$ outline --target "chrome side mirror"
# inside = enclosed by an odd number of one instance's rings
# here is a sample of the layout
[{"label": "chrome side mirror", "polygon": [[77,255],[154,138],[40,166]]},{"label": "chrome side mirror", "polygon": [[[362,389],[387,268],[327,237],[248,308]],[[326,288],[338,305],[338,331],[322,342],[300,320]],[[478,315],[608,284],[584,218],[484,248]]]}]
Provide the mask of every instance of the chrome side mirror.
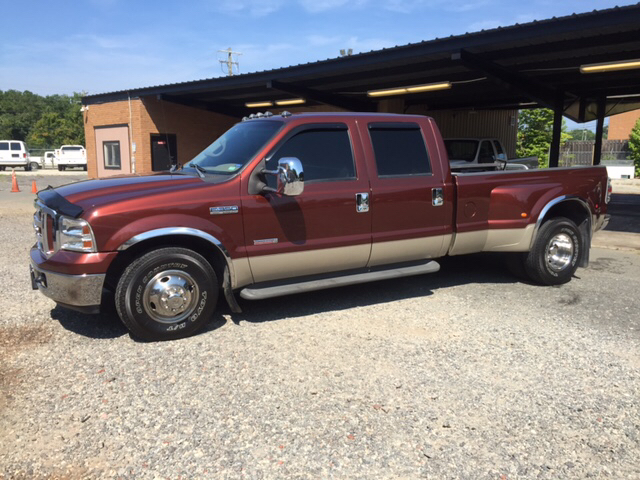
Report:
[{"label": "chrome side mirror", "polygon": [[298,158],[292,157],[283,157],[278,162],[277,189],[278,193],[289,196],[297,196],[304,192],[304,173],[302,163]]},{"label": "chrome side mirror", "polygon": [[[277,186],[274,193],[276,193],[288,196],[297,196],[304,192],[304,175],[302,163],[297,157],[284,157],[278,160],[278,166],[276,170],[263,170],[263,173],[277,176]],[[264,187],[263,191],[274,191],[273,189]]]}]

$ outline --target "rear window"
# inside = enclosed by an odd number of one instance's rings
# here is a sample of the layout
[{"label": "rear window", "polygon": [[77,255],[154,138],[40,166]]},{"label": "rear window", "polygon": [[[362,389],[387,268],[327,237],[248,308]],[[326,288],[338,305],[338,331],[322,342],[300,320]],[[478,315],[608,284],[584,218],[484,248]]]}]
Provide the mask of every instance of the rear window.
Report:
[{"label": "rear window", "polygon": [[449,160],[461,160],[469,162],[473,162],[476,157],[476,153],[478,146],[478,141],[474,140],[444,140]]},{"label": "rear window", "polygon": [[20,151],[22,148],[21,144],[18,142],[11,142],[11,150],[14,151]]},{"label": "rear window", "polygon": [[61,150],[64,152],[80,151],[84,148],[82,147],[63,147]]},{"label": "rear window", "polygon": [[375,155],[378,177],[384,177],[405,176],[431,174],[431,169],[429,157],[419,124],[407,123],[373,123],[369,125],[370,136]]}]

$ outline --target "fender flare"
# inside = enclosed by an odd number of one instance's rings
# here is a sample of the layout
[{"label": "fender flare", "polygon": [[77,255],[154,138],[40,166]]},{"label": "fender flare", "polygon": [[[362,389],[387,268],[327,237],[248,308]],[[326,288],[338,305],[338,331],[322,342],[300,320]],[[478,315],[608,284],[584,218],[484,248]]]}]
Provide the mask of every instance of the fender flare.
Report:
[{"label": "fender flare", "polygon": [[154,238],[173,235],[191,236],[205,240],[212,244],[224,257],[229,273],[229,287],[233,290],[236,286],[236,275],[232,259],[228,251],[221,241],[212,235],[201,230],[187,227],[165,227],[140,233],[132,237],[120,245],[116,251],[123,251],[138,243]]}]

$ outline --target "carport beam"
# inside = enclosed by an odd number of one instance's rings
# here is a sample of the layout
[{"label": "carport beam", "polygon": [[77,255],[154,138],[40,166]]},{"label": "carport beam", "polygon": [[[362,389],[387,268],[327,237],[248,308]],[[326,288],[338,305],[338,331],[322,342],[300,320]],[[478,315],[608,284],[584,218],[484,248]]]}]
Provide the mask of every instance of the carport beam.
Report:
[{"label": "carport beam", "polygon": [[549,167],[553,168],[559,166],[560,142],[561,139],[562,123],[564,108],[564,92],[557,92],[554,107],[554,116],[552,137],[552,141],[550,146],[549,161]]},{"label": "carport beam", "polygon": [[604,126],[604,122],[606,106],[606,97],[599,97],[597,103],[597,118],[595,140],[593,160],[593,165],[600,165],[601,161],[601,156],[603,140]]}]

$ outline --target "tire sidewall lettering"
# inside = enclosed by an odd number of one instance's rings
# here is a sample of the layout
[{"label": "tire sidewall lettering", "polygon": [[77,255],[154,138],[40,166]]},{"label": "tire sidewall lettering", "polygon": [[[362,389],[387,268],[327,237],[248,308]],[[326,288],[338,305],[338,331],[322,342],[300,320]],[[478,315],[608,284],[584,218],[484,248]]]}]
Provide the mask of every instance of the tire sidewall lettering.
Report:
[{"label": "tire sidewall lettering", "polygon": [[200,300],[194,312],[184,320],[178,323],[172,324],[163,324],[152,320],[144,310],[143,295],[147,284],[160,272],[168,270],[183,270],[187,272],[194,273],[199,277],[199,269],[197,265],[176,261],[164,262],[147,268],[145,274],[138,277],[133,286],[132,304],[131,306],[135,314],[150,327],[156,329],[168,332],[175,332],[185,329],[188,325],[197,321],[205,310],[206,308],[209,295],[206,290],[202,290],[200,294]]}]

